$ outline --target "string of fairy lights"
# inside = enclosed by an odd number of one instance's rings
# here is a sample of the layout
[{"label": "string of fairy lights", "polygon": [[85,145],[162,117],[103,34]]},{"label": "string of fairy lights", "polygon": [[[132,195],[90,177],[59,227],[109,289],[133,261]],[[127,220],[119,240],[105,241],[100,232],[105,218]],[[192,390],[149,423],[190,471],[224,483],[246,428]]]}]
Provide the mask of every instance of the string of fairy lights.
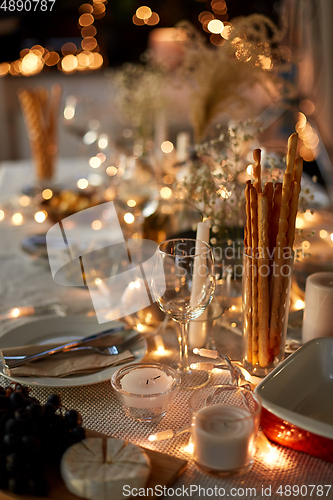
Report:
[{"label": "string of fairy lights", "polygon": [[68,74],[74,73],[75,71],[84,72],[96,70],[102,67],[104,60],[102,55],[96,38],[97,30],[94,24],[95,20],[102,18],[105,14],[107,0],[92,0],[92,2],[82,4],[79,8],[79,14],[78,25],[82,37],[81,46],[77,47],[74,43],[70,42],[65,43],[61,48],[60,53],[45,48],[38,44],[20,51],[20,56],[16,61],[0,63],[0,76],[4,76],[9,74],[13,76],[32,76],[41,72],[45,66],[48,67],[56,66],[58,70]]}]

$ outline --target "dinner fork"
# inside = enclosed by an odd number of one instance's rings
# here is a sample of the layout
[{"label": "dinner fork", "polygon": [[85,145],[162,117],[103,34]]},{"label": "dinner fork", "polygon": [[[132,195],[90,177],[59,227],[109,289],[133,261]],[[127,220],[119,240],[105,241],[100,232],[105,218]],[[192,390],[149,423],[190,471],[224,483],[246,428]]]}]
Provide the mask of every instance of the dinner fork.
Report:
[{"label": "dinner fork", "polygon": [[[134,343],[142,338],[142,334],[139,333],[131,337],[116,345],[108,347],[86,346],[79,346],[75,345],[64,349],[60,352],[66,353],[64,352],[80,351],[89,350],[100,354],[107,355],[116,355],[121,353],[128,349]],[[34,361],[39,359],[43,359],[56,353],[54,349],[50,349],[49,351],[44,351],[43,353],[39,353],[26,356],[22,358],[21,355],[19,360],[17,356],[4,356],[0,350],[3,363],[9,368],[13,368],[18,367],[28,362]]]}]

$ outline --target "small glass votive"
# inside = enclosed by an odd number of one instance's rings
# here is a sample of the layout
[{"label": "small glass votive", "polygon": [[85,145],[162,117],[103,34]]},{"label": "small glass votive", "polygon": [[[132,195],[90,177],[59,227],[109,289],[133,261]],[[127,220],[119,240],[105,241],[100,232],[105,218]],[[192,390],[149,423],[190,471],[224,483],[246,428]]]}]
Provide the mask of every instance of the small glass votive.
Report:
[{"label": "small glass votive", "polygon": [[212,385],[199,390],[193,393],[189,401],[191,416],[191,435],[193,446],[193,457],[196,464],[202,471],[211,475],[223,477],[240,474],[249,471],[252,465],[256,449],[256,438],[260,423],[261,403],[260,397],[246,388],[229,385]]},{"label": "small glass votive", "polygon": [[265,376],[278,364],[283,360],[285,353],[285,347],[289,310],[289,300],[293,269],[294,257],[293,253],[288,256],[283,256],[279,259],[269,259],[253,257],[244,253],[243,260],[243,273],[242,277],[243,293],[242,313],[243,317],[243,366],[253,375],[261,377]]},{"label": "small glass votive", "polygon": [[149,422],[161,418],[165,415],[174,395],[180,384],[180,376],[175,370],[168,366],[157,363],[134,363],[121,368],[112,375],[111,384],[115,390],[124,408],[125,413],[130,417],[136,420]]},{"label": "small glass votive", "polygon": [[189,333],[188,338],[189,344],[189,348],[200,348],[204,347],[208,349],[215,349],[215,331],[218,319],[223,315],[223,309],[217,300],[213,298],[212,302],[198,318],[189,322]]}]

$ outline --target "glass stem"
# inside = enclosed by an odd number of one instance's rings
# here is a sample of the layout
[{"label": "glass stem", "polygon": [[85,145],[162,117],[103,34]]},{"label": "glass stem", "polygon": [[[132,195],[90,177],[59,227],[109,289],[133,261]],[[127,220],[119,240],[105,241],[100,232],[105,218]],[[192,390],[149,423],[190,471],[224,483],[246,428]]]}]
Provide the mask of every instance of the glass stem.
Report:
[{"label": "glass stem", "polygon": [[179,371],[184,372],[188,372],[189,370],[188,357],[188,327],[189,323],[185,323],[181,323],[180,326],[180,333],[178,337],[180,350],[180,366]]}]

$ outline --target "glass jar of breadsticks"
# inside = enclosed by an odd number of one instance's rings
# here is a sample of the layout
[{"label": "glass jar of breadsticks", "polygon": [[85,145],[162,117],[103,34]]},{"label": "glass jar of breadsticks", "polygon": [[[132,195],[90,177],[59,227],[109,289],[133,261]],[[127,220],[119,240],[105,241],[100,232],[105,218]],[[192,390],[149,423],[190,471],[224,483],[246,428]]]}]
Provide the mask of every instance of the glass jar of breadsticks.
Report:
[{"label": "glass jar of breadsticks", "polygon": [[251,373],[258,376],[264,376],[283,360],[285,352],[285,346],[289,309],[289,297],[293,270],[294,254],[293,248],[295,233],[295,226],[303,165],[303,159],[296,158],[297,134],[293,134],[288,142],[287,166],[281,183],[267,182],[262,188],[261,177],[260,150],[254,150],[254,158],[255,164],[253,168],[254,182],[248,181],[245,189],[246,209],[246,225],[244,235],[243,278],[243,365]]},{"label": "glass jar of breadsticks", "polygon": [[49,187],[49,182],[54,175],[58,148],[58,140],[57,136],[58,126],[58,117],[60,105],[61,89],[60,85],[53,85],[50,91],[43,87],[30,88],[30,89],[21,88],[18,92],[19,99],[25,121],[30,142],[31,151],[35,170],[35,176],[36,180],[39,185]]}]

